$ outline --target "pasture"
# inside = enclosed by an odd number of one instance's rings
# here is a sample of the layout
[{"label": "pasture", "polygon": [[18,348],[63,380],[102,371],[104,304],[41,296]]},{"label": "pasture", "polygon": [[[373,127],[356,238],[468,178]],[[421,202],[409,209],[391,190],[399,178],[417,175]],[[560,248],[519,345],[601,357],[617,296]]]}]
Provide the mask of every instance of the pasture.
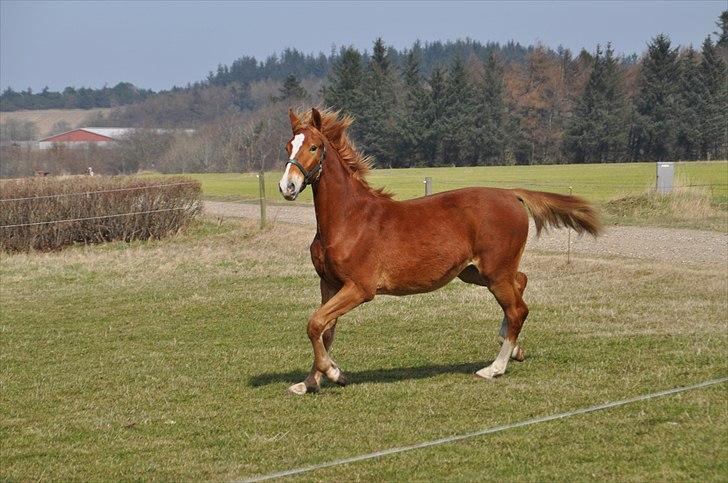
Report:
[{"label": "pasture", "polygon": [[[306,316],[318,305],[318,281],[307,255],[312,229],[284,224],[260,232],[254,222],[226,220],[221,225],[203,221],[169,240],[70,248],[62,253],[2,255],[0,435],[2,450],[0,477],[9,480],[51,479],[66,480],[143,479],[186,480],[243,478],[475,430],[726,376],[728,341],[725,295],[728,285],[725,267],[582,255],[566,266],[562,254],[527,249],[521,265],[530,278],[525,298],[532,311],[520,338],[526,350],[526,362],[511,363],[505,376],[493,381],[475,380],[471,374],[495,357],[501,311],[487,290],[457,281],[434,293],[402,298],[379,297],[341,319],[333,354],[351,382],[345,389],[325,384],[320,394],[301,397],[286,396],[287,385],[302,379],[310,368],[311,352],[305,329]],[[728,409],[725,384],[673,396],[365,462],[330,468],[301,476],[306,480],[693,480],[720,481],[728,474]],[[200,176],[209,195],[230,196],[212,174]],[[400,177],[402,185],[419,180],[425,171],[405,170]],[[520,172],[515,168],[473,168],[473,173],[506,173]],[[707,171],[725,168],[725,163],[699,168]],[[388,173],[376,172],[375,185]]]},{"label": "pasture", "polygon": [[[424,192],[423,179],[428,176],[433,178],[433,192],[437,192],[469,186],[490,186],[506,188],[520,187],[534,190],[549,191],[567,194],[572,186],[575,194],[599,203],[624,195],[641,193],[655,186],[655,163],[628,163],[565,165],[508,166],[439,168],[374,169],[368,178],[372,186],[385,187],[394,193],[396,199],[408,199],[422,196]],[[728,161],[677,163],[676,181],[684,185],[699,185],[712,195],[717,204],[728,204]],[[201,182],[204,196],[210,199],[233,200],[250,200],[259,198],[257,174],[252,173],[188,174]],[[277,186],[283,170],[266,172],[266,196],[269,201],[282,202]],[[305,203],[312,203],[311,190],[307,189],[296,201]]]}]

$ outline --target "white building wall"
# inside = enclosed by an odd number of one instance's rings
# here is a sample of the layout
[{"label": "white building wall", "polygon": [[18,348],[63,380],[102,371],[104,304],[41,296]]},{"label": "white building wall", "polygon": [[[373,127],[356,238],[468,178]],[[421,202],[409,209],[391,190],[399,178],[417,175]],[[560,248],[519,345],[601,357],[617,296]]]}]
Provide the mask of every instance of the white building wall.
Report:
[{"label": "white building wall", "polygon": [[38,143],[38,148],[42,150],[50,149],[57,145],[72,149],[77,148],[84,148],[90,146],[97,146],[102,147],[109,146],[114,143],[110,141],[76,141],[56,142],[42,141]]}]

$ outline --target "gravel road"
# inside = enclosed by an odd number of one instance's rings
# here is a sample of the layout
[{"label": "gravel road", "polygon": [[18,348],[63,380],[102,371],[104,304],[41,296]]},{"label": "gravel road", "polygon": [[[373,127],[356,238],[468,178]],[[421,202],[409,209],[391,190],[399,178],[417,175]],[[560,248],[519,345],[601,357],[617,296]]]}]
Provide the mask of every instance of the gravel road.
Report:
[{"label": "gravel road", "polygon": [[[572,252],[577,253],[595,253],[614,256],[658,260],[676,263],[698,263],[723,264],[728,270],[728,233],[687,229],[622,226],[611,226],[596,240],[589,236],[579,237],[572,233]],[[273,221],[312,226],[312,237],[315,224],[315,215],[312,205],[269,205],[267,210],[268,220]],[[260,213],[258,204],[205,201],[205,213],[211,216],[250,218],[258,219]],[[541,234],[541,238],[529,237],[527,248],[549,251],[566,251],[568,234],[567,230],[552,230]],[[533,224],[531,232],[536,233]]]}]

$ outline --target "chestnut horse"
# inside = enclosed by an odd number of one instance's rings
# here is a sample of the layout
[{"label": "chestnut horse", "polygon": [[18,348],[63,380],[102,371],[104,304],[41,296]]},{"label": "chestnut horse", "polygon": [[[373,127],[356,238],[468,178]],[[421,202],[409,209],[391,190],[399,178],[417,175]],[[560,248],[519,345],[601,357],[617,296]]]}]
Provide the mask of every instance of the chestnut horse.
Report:
[{"label": "chestnut horse", "polygon": [[569,227],[580,233],[586,232],[596,235],[600,228],[598,217],[590,204],[577,197],[518,189],[464,188],[406,201],[396,201],[385,191],[370,187],[364,177],[370,168],[371,161],[357,152],[346,132],[353,119],[338,113],[314,109],[301,120],[291,109],[289,115],[294,137],[285,145],[289,158],[278,188],[287,200],[294,200],[307,185],[312,185],[317,226],[317,232],[310,249],[313,264],[320,278],[322,305],[309,317],[307,330],[314,352],[313,368],[304,381],[289,387],[290,393],[301,394],[319,391],[322,375],[342,386],[346,384],[345,376],[329,355],[338,318],[378,294],[404,295],[434,291],[457,277],[466,282],[487,287],[505,312],[500,332],[502,340],[501,350],[492,364],[476,372],[477,376],[489,379],[503,374],[510,358],[522,361],[525,353],[516,341],[529,311],[522,297],[528,277],[517,269],[529,234],[529,212],[539,233],[544,226]]}]

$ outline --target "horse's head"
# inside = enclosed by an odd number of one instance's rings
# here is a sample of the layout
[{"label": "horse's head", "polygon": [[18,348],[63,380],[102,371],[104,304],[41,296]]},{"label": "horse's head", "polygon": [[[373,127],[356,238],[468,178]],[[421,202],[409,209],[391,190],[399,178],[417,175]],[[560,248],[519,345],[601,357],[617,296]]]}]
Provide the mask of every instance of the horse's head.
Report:
[{"label": "horse's head", "polygon": [[286,149],[289,158],[287,162],[285,171],[279,183],[279,189],[285,199],[290,201],[295,199],[305,186],[316,182],[321,174],[322,164],[325,157],[325,151],[324,138],[320,131],[322,122],[320,112],[314,108],[312,112],[310,124],[303,125],[293,111],[288,110],[292,128],[293,136],[286,145]]}]

